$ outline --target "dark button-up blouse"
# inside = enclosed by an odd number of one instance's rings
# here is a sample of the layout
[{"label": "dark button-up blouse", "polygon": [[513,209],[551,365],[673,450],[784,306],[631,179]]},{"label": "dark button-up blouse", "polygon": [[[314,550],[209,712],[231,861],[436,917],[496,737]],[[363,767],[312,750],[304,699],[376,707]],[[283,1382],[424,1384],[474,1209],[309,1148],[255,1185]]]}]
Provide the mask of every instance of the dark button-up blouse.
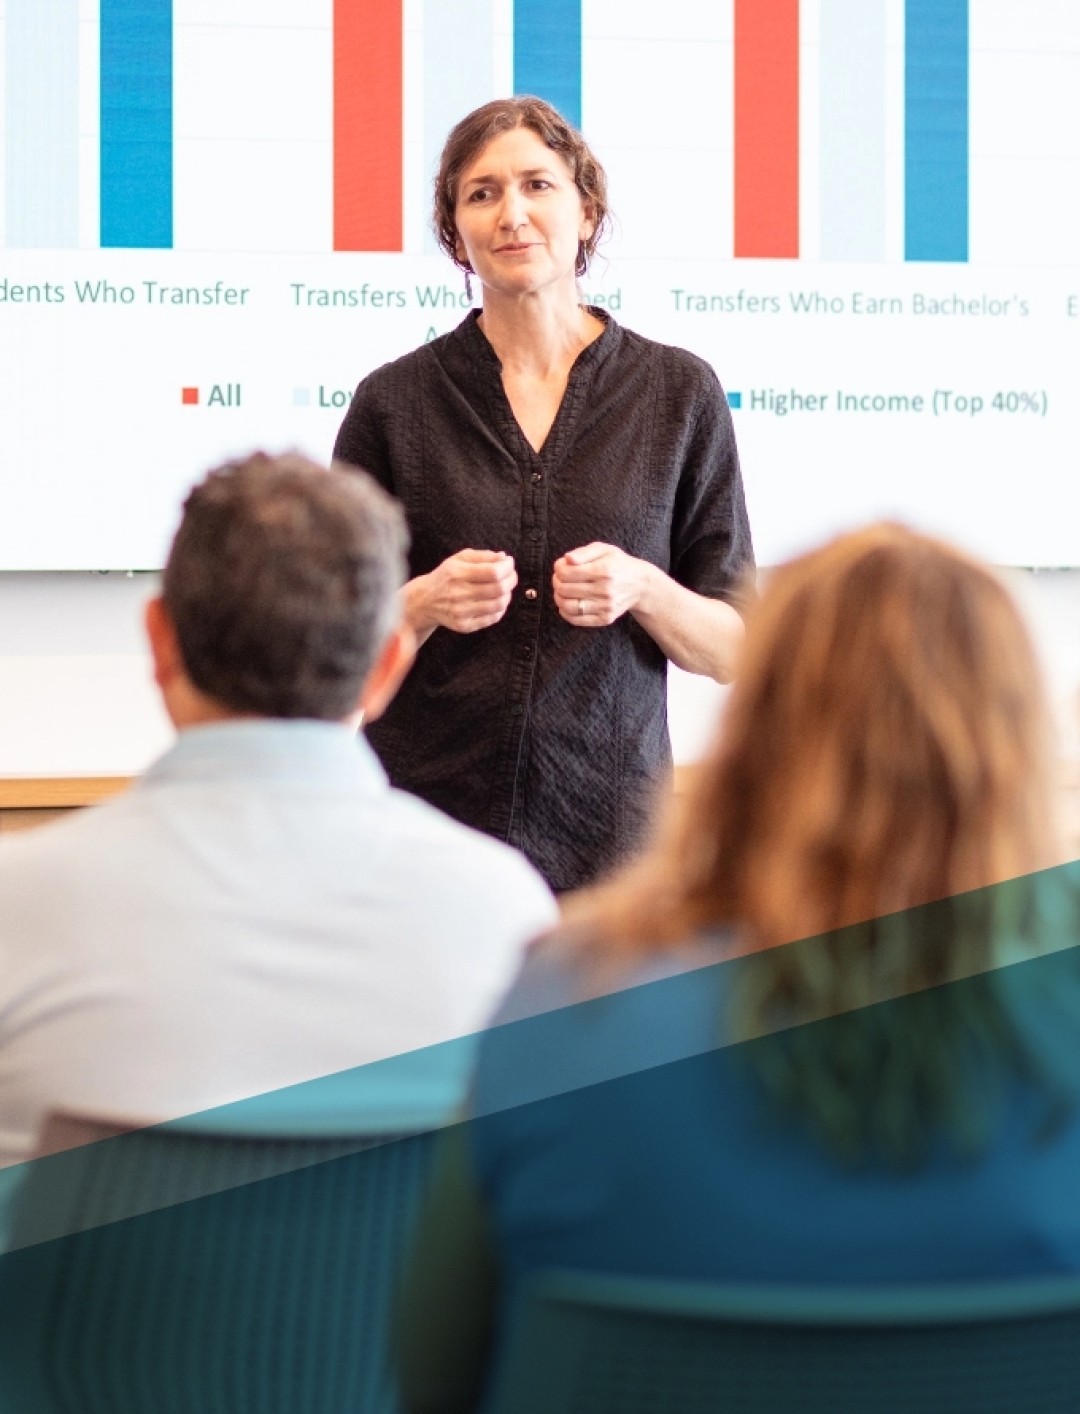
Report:
[{"label": "dark button-up blouse", "polygon": [[695,355],[642,338],[593,310],[605,323],[604,333],[578,355],[554,424],[540,453],[530,446],[514,417],[502,386],[499,360],[471,313],[455,331],[372,373],[357,389],[335,445],[335,458],[367,470],[405,506],[412,535],[410,573],[420,576],[463,548],[502,550],[514,556],[519,579],[510,606],[500,623],[470,635],[436,628],[386,715],[367,733],[394,784],[417,794],[460,820],[519,847],[558,891],[588,882],[639,844],[657,785],[671,763],[666,710],[666,658],[629,613],[606,628],[578,628],[559,617],[550,584],[556,558],[596,540],[653,563],[691,590],[738,604],[753,554],[730,412],[713,370]]}]

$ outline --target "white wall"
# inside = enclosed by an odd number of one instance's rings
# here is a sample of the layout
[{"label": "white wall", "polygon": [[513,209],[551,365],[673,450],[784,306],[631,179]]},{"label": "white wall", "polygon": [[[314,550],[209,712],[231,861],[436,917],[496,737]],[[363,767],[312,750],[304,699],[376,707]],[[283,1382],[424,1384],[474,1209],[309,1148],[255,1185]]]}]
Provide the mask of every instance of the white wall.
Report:
[{"label": "white wall", "polygon": [[[158,703],[142,642],[140,609],[157,584],[153,574],[0,574],[0,776],[127,774],[137,772],[170,741],[171,730]],[[1061,729],[1063,757],[1071,776],[1080,760],[1080,569],[1015,573],[1015,584],[1040,644]],[[705,680],[674,672],[670,697],[671,724],[676,760],[686,762],[700,755],[712,729],[724,690]]]},{"label": "white wall", "polygon": [[1080,569],[1016,572],[1013,577],[1018,596],[1027,613],[1041,653],[1060,733],[1062,757],[1070,769],[1070,785],[1077,785],[1076,769],[1080,764]]},{"label": "white wall", "polygon": [[129,774],[138,771],[171,740],[171,729],[158,703],[141,637],[141,605],[155,588],[156,576],[88,573],[50,574],[0,574],[0,776]]}]

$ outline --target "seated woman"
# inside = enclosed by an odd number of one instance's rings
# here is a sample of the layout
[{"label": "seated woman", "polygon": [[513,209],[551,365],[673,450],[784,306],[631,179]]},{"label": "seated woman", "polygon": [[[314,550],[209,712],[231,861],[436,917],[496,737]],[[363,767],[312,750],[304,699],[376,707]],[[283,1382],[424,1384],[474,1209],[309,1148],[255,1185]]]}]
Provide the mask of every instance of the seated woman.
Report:
[{"label": "seated woman", "polygon": [[1080,1115],[1079,877],[1058,842],[1048,769],[1048,733],[1036,659],[1011,598],[994,574],[951,548],[893,524],[848,534],[772,574],[752,623],[718,743],[649,854],[609,883],[571,901],[563,929],[537,946],[482,1048],[469,1121],[452,1135],[406,1297],[404,1369],[411,1408],[472,1408],[509,1302],[528,1275],[551,1267],[700,1280],[830,1283],[927,1282],[1080,1271]]}]

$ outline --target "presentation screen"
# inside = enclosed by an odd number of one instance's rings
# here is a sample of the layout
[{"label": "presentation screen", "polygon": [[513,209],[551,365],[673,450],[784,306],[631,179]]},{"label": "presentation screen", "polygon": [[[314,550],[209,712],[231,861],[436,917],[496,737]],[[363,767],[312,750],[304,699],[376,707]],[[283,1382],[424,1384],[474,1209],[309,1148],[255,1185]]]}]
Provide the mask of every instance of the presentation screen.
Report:
[{"label": "presentation screen", "polygon": [[298,448],[326,460],[354,385],[374,367],[448,331],[470,311],[462,275],[437,250],[429,225],[432,176],[446,131],[469,109],[500,94],[539,93],[580,125],[608,172],[615,227],[582,283],[582,297],[644,335],[691,349],[714,365],[732,406],[759,560],[771,564],[831,532],[887,515],[945,534],[1002,564],[1080,564],[1080,3],[1068,0],[426,0],[0,0],[0,569],[141,569],[160,565],[184,490],[208,467],[253,448]]}]

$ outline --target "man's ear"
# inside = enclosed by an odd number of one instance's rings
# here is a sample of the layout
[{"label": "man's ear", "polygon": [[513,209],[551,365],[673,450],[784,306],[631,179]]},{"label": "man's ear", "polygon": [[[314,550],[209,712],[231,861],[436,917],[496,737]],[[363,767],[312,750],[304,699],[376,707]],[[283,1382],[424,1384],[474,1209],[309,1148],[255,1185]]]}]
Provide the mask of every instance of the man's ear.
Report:
[{"label": "man's ear", "polygon": [[359,701],[366,723],[378,719],[390,703],[415,660],[417,648],[415,632],[403,620],[392,630],[362,688]]},{"label": "man's ear", "polygon": [[144,625],[151,653],[155,682],[163,692],[175,683],[178,675],[185,671],[175,630],[161,596],[157,596],[148,601],[144,613]]}]

